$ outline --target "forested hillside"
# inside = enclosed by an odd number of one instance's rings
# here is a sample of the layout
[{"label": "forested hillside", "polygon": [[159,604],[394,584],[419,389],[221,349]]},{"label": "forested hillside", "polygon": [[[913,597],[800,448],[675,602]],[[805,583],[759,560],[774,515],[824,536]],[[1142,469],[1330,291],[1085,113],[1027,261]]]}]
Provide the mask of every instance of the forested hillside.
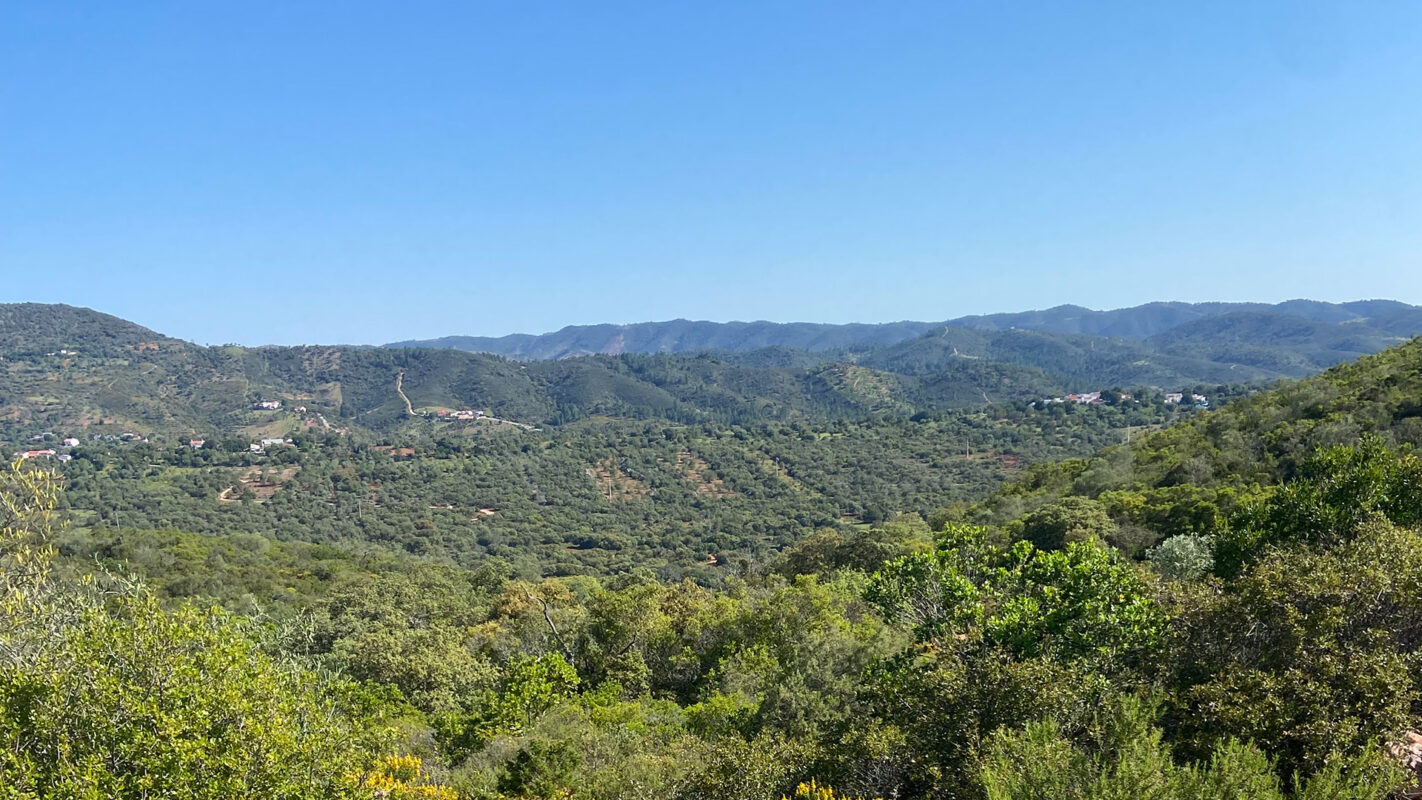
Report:
[{"label": "forested hillside", "polygon": [[[206,503],[237,449],[96,450],[70,462],[62,490],[45,464],[33,460],[4,474],[0,585],[0,767],[19,796],[162,794],[175,797],[230,796],[775,800],[779,798],[1271,798],[1380,800],[1413,786],[1422,698],[1422,466],[1414,452],[1422,436],[1422,340],[1298,383],[1243,399],[1085,458],[1031,467],[984,503],[962,502],[932,514],[835,527],[744,553],[726,574],[629,572],[539,575],[513,550],[475,552],[464,567],[396,540],[298,542],[229,528],[282,497],[281,482],[314,478],[281,516],[300,517],[304,503],[373,515],[386,487],[430,487],[402,508],[428,511],[416,535],[441,548],[446,517],[486,486],[494,464],[529,457],[514,473],[539,481],[541,454],[578,450],[562,431],[505,431],[405,446],[376,444],[320,453],[346,440],[330,433],[274,449],[226,522],[215,505],[185,521],[183,496]],[[992,413],[845,421],[820,431],[787,422],[761,430],[585,420],[605,438],[595,452],[635,446],[645,455],[592,467],[603,498],[656,515],[769,493],[716,468],[747,442],[766,449],[771,470],[820,493],[836,480],[882,475],[881,492],[904,491],[916,458],[958,458],[931,448],[994,430]],[[136,506],[124,485],[163,496],[144,527],[53,530],[52,503],[121,521]],[[862,462],[831,459],[836,439],[876,443]],[[1014,413],[1123,415],[1125,406],[1058,408]],[[949,498],[950,483],[920,482],[899,497]],[[550,533],[573,522],[549,517]],[[213,524],[208,534],[173,529]]]},{"label": "forested hillside", "polygon": [[[681,354],[598,356],[518,363],[494,356],[439,348],[281,347],[198,347],[94,311],[25,303],[0,308],[0,442],[19,445],[38,433],[155,436],[175,440],[224,434],[260,436],[296,429],[430,432],[439,409],[466,409],[528,425],[561,425],[598,416],[665,420],[684,424],[862,420],[887,414],[939,411],[1113,389],[1139,395],[1263,383],[1310,374],[1337,361],[1385,347],[1409,328],[1407,306],[1371,304],[1356,307],[1394,321],[1386,331],[1357,316],[1344,322],[1314,322],[1272,311],[1213,316],[1140,340],[1014,329],[996,331],[948,324],[892,344],[835,344],[795,340],[815,351],[784,346]],[[280,402],[282,409],[254,409],[258,402]]]},{"label": "forested hillside", "polygon": [[[525,364],[460,351],[322,347],[200,348],[88,311],[60,309],[71,336],[48,320],[49,306],[18,306],[6,332],[5,433],[12,447],[64,460],[66,519],[79,529],[170,528],[210,535],[242,533],[361,549],[387,548],[473,565],[490,556],[505,558],[524,576],[612,574],[647,568],[668,579],[690,576],[712,585],[817,530],[840,530],[982,497],[1031,463],[1076,457],[1198,412],[1191,403],[1166,403],[1162,392],[1145,388],[1095,404],[1044,402],[1083,382],[1024,365],[954,354],[943,335],[923,340],[922,357],[875,368],[849,362],[761,364],[709,354],[600,356]],[[1031,351],[1080,372],[1088,350],[1075,343],[1076,363],[1059,350]],[[975,340],[953,339],[967,349],[1019,335],[970,333]],[[1246,389],[1198,386],[1218,405]]]},{"label": "forested hillside", "polygon": [[[944,329],[881,351],[817,353],[779,348],[741,353],[599,356],[520,364],[494,356],[450,350],[341,347],[201,347],[165,337],[113,317],[67,306],[5,305],[0,346],[0,442],[16,446],[39,434],[101,436],[128,433],[174,441],[224,434],[260,437],[300,430],[431,433],[439,427],[438,410],[471,410],[526,425],[562,425],[598,416],[664,420],[683,424],[863,420],[892,413],[913,414],[1012,402],[1027,403],[1072,392],[1123,389],[1141,394],[1275,379],[1283,373],[1179,357],[1146,355],[1138,346],[1079,337]],[[282,408],[257,408],[261,402],[280,403]]]},{"label": "forested hillside", "polygon": [[365,549],[388,548],[475,564],[490,556],[502,557],[527,576],[624,573],[640,569],[715,584],[816,531],[854,528],[904,514],[927,515],[946,503],[980,498],[1031,463],[1077,457],[1190,412],[1163,405],[1123,407],[1056,407],[1049,411],[1006,408],[814,425],[775,423],[739,426],[593,421],[538,431],[473,424],[476,430],[390,440],[313,431],[254,454],[244,439],[217,439],[196,450],[186,444],[92,443],[76,448],[62,470],[66,480],[65,506],[75,526],[93,529],[170,527],[209,535],[246,533]]},{"label": "forested hillside", "polygon": [[0,800],[1422,800],[1422,145],[1422,2],[1125,3],[983,2],[77,2],[0,5]]},{"label": "forested hillside", "polygon": [[1035,466],[1028,476],[1006,487],[974,512],[984,519],[1007,519],[1062,498],[1079,498],[1102,505],[1118,521],[1129,524],[1147,523],[1164,533],[1206,532],[1240,505],[1243,489],[1286,481],[1306,472],[1305,466],[1319,449],[1353,444],[1371,436],[1390,446],[1410,448],[1422,445],[1422,338],[1287,386],[1230,404],[1226,407],[1124,445],[1107,448],[1093,458]]}]

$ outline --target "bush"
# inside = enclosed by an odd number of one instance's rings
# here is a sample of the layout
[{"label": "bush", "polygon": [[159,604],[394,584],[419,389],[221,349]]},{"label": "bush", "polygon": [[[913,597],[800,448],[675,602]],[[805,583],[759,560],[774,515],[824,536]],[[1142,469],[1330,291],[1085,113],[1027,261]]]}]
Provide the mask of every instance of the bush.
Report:
[{"label": "bush", "polygon": [[[1171,746],[1164,742],[1161,729],[1155,725],[1155,705],[1127,696],[1106,713],[1098,723],[1099,739],[1074,743],[1052,722],[1033,723],[1020,730],[1001,730],[988,741],[981,774],[987,800],[1024,800],[1028,798],[1070,798],[1074,800],[1108,800],[1157,797],[1175,800],[1283,800],[1286,794],[1271,759],[1255,746],[1233,739],[1222,740],[1203,762],[1178,764]],[[1292,796],[1304,800],[1378,800],[1405,782],[1402,773],[1376,752],[1353,759],[1332,758],[1327,768],[1296,785]]]},{"label": "bush", "polygon": [[1097,540],[1104,541],[1116,532],[1117,527],[1102,506],[1096,501],[1081,497],[1067,497],[1058,502],[1039,509],[1023,518],[1021,537],[1041,550],[1060,550],[1073,543]]},{"label": "bush", "polygon": [[1147,558],[1156,571],[1164,577],[1174,580],[1195,580],[1211,572],[1214,566],[1214,561],[1211,544],[1209,537],[1190,535],[1182,535],[1169,538],[1159,546],[1149,551]]}]

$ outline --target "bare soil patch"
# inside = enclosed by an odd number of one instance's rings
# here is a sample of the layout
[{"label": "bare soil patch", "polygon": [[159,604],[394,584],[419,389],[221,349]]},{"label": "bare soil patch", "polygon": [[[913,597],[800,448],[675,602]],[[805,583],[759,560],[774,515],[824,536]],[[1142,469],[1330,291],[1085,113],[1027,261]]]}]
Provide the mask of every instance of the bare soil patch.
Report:
[{"label": "bare soil patch", "polygon": [[716,476],[709,463],[702,458],[688,451],[681,451],[676,454],[675,467],[679,474],[694,486],[694,491],[699,495],[716,498],[726,498],[738,496],[736,492],[728,487],[720,478]]}]

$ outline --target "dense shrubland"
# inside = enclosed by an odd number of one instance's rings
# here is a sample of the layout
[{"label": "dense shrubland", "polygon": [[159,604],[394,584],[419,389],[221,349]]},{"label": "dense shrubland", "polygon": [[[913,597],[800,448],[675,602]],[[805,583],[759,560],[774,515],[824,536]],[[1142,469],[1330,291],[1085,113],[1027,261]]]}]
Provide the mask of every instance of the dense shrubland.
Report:
[{"label": "dense shrubland", "polygon": [[[1031,534],[1034,525],[1060,530],[1055,518],[999,528],[949,523],[937,531],[917,517],[807,539],[714,589],[637,572],[611,577],[524,578],[495,558],[472,570],[402,555],[357,556],[321,546],[142,531],[112,532],[79,542],[61,535],[63,570],[38,572],[7,592],[5,689],[6,755],[40,796],[63,796],[72,784],[120,794],[145,781],[204,797],[259,789],[273,796],[343,796],[368,790],[383,759],[418,758],[403,790],[476,797],[593,797],[776,798],[811,780],[851,795],[917,797],[1295,797],[1376,798],[1406,780],[1381,754],[1422,712],[1417,655],[1422,623],[1422,537],[1416,529],[1418,459],[1368,441],[1321,452],[1290,482],[1252,494],[1223,528],[1193,543],[1235,560],[1208,570],[1185,555],[1132,560],[1088,525],[1061,536]],[[139,566],[153,578],[147,590],[107,574],[80,578],[79,556]],[[29,562],[33,536],[11,533],[6,557]],[[240,616],[177,598],[206,588]]]},{"label": "dense shrubland", "polygon": [[143,797],[203,798],[249,796],[288,798],[371,796],[367,788],[378,785],[404,797],[448,795],[428,782],[419,757],[389,758],[399,739],[403,706],[377,687],[358,685],[290,652],[272,628],[189,602],[163,606],[153,593],[110,575],[89,573],[76,580],[54,572],[49,517],[57,486],[51,474],[17,468],[0,475],[0,709],[0,798]]}]

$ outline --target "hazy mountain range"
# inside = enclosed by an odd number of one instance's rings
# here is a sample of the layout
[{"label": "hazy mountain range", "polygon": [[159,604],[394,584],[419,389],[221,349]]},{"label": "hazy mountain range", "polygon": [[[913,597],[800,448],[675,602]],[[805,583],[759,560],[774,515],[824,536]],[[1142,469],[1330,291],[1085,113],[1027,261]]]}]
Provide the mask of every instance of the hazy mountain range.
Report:
[{"label": "hazy mountain range", "polygon": [[[1074,391],[1255,383],[1305,376],[1422,334],[1422,308],[1384,300],[1341,304],[1294,301],[1277,305],[1160,303],[1103,313],[1075,307],[962,319],[940,324],[840,325],[681,322],[571,328],[547,336],[492,340],[518,344],[506,353],[488,354],[434,346],[201,347],[100,312],[60,305],[0,304],[0,441],[54,428],[184,434],[223,431],[266,435],[300,424],[381,430],[428,423],[426,414],[438,409],[474,409],[530,424],[562,424],[596,416],[682,421],[818,420],[960,408],[990,402],[1027,401]],[[303,417],[252,410],[259,399],[307,408]],[[619,355],[574,355],[616,349]]]},{"label": "hazy mountain range", "polygon": [[[1207,333],[1214,318],[1235,317],[1224,325],[1242,336],[1265,335],[1267,345],[1274,339],[1323,338],[1343,346],[1342,360],[1379,349],[1377,342],[1409,337],[1422,330],[1422,308],[1386,299],[1336,303],[1293,299],[1279,304],[1158,302],[1103,312],[1069,304],[1044,310],[963,317],[940,322],[899,322],[875,324],[673,321],[612,325],[569,326],[555,332],[536,335],[516,334],[499,337],[454,336],[391,343],[390,347],[431,347],[490,353],[520,360],[541,360],[593,354],[672,353],[705,350],[746,351],[769,347],[822,351],[898,343],[946,326],[998,331],[1022,330],[1138,340],[1146,340],[1195,323]],[[1248,323],[1241,330],[1239,319],[1253,319]],[[1309,330],[1299,327],[1302,322],[1313,323]],[[1358,326],[1333,329],[1328,326]]]}]

